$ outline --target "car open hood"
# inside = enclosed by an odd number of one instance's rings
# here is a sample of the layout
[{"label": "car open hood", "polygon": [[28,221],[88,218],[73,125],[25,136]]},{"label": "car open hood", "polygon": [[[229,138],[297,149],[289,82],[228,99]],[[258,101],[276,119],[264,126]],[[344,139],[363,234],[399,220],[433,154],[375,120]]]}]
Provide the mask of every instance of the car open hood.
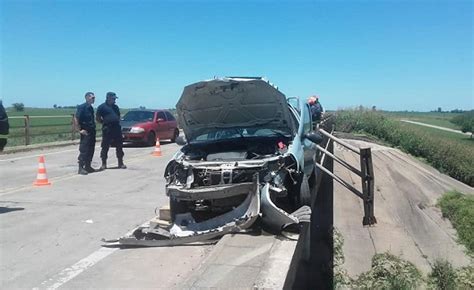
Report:
[{"label": "car open hood", "polygon": [[260,79],[249,79],[225,78],[199,82],[185,87],[181,97],[176,106],[179,125],[183,130],[188,142],[193,140],[198,136],[219,128],[234,128],[259,127],[277,130],[292,135],[292,122],[285,95],[267,81]]}]

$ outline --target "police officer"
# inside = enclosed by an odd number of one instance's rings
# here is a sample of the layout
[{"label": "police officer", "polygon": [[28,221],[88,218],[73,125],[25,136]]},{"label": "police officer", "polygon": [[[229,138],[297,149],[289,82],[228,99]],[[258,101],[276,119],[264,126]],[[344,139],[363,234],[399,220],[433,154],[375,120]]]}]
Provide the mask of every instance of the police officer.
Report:
[{"label": "police officer", "polygon": [[4,148],[7,143],[7,140],[9,132],[9,123],[5,108],[3,106],[2,100],[0,100],[0,152],[2,152]]},{"label": "police officer", "polygon": [[112,92],[108,92],[106,95],[106,101],[97,108],[96,120],[102,124],[102,132],[101,155],[102,163],[101,170],[105,170],[107,167],[107,159],[108,151],[111,145],[116,146],[116,154],[118,161],[118,168],[126,169],[123,159],[124,154],[123,149],[123,142],[120,121],[120,112],[119,108],[115,103],[117,98],[116,94]]},{"label": "police officer", "polygon": [[319,101],[319,96],[312,96],[308,99],[308,103],[309,103],[312,116],[313,122],[320,122],[323,111],[323,108],[320,102]]},{"label": "police officer", "polygon": [[91,167],[91,162],[94,154],[96,139],[96,126],[94,116],[94,110],[92,106],[95,100],[95,95],[91,92],[87,92],[85,95],[85,102],[77,107],[75,118],[76,129],[80,132],[80,144],[79,149],[80,153],[78,159],[79,167],[78,174],[85,175],[97,171]]}]

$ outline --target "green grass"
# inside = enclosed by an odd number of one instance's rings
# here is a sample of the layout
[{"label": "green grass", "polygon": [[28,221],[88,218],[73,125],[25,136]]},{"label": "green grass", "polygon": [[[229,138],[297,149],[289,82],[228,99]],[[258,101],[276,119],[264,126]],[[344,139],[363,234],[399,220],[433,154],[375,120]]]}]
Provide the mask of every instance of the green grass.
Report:
[{"label": "green grass", "polygon": [[432,271],[427,278],[428,289],[452,290],[459,289],[474,289],[474,267],[470,265],[456,269],[447,261],[443,260],[436,260],[432,267]]},{"label": "green grass", "polygon": [[443,195],[438,201],[438,205],[441,209],[443,216],[450,220],[457,232],[460,243],[465,245],[471,255],[474,254],[474,196],[470,195],[466,195],[456,191],[451,191]]},{"label": "green grass", "polygon": [[402,123],[406,128],[410,128],[424,133],[425,134],[436,137],[451,140],[453,141],[462,143],[462,144],[474,146],[474,138],[472,138],[468,135],[461,134],[459,133],[451,132],[419,125],[407,123]]},{"label": "green grass", "polygon": [[427,124],[443,127],[456,130],[460,130],[460,126],[452,123],[449,121],[454,117],[460,115],[459,113],[448,113],[426,112],[383,112],[386,116],[399,120],[409,120]]},{"label": "green grass", "polygon": [[[23,117],[25,115],[30,116],[30,144],[37,144],[50,142],[71,140],[72,122],[72,115],[77,111],[73,109],[36,108],[25,108],[25,110],[20,112],[15,111],[11,108],[8,108],[7,113],[9,117],[10,129],[9,137],[7,147],[25,145],[25,121]],[[76,133],[73,138],[77,140],[80,136]],[[42,118],[37,116],[54,116],[49,118]],[[100,135],[100,125],[98,128],[98,135]],[[128,110],[124,110],[122,112],[124,113]]]},{"label": "green grass", "polygon": [[60,108],[62,109],[46,108],[33,108],[25,107],[24,111],[15,111],[13,108],[9,107],[11,108],[7,108],[7,113],[9,117],[16,116],[30,115],[31,116],[51,116],[66,115],[70,115],[74,113],[75,113],[76,109],[66,109]]},{"label": "green grass", "polygon": [[355,279],[350,278],[343,266],[345,260],[343,251],[344,239],[342,235],[335,227],[333,232],[334,242],[334,289],[391,289],[395,290],[406,289],[438,289],[442,290],[459,289],[474,289],[474,268],[472,264],[461,268],[455,269],[449,262],[442,260],[438,260],[432,265],[431,270],[427,277],[423,276],[416,266],[405,260],[393,255],[388,252],[374,255],[372,258],[372,266],[370,270],[361,274]]},{"label": "green grass", "polygon": [[453,290],[457,289],[455,284],[456,282],[456,272],[452,265],[448,261],[436,260],[432,268],[432,271],[428,277],[431,283],[434,287],[436,289]]},{"label": "green grass", "polygon": [[377,254],[372,257],[372,266],[370,270],[358,276],[357,279],[353,279],[348,276],[347,271],[343,268],[344,260],[343,246],[344,242],[344,238],[337,228],[334,228],[333,234],[334,240],[334,289],[415,289],[423,285],[424,281],[420,271],[411,263],[389,253],[385,253]]},{"label": "green grass", "polygon": [[421,126],[400,122],[393,118],[377,112],[365,111],[346,110],[336,112],[336,130],[343,132],[364,132],[376,137],[414,156],[423,158],[434,167],[446,174],[471,186],[474,186],[474,158],[468,158],[474,155],[474,141],[469,136]]},{"label": "green grass", "polygon": [[[33,108],[25,108],[25,110],[20,112],[12,110],[12,108],[8,108],[7,113],[9,117],[9,121],[11,129],[19,128],[23,128],[25,123],[23,116],[26,115],[30,116],[31,127],[45,126],[54,125],[70,125],[71,123],[72,114],[77,110],[73,109]],[[44,118],[37,118],[37,116],[65,116],[67,117]]]},{"label": "green grass", "polygon": [[389,253],[381,253],[373,256],[372,261],[372,267],[368,272],[361,274],[352,286],[356,289],[418,289],[423,282],[422,275],[420,271],[411,263]]}]

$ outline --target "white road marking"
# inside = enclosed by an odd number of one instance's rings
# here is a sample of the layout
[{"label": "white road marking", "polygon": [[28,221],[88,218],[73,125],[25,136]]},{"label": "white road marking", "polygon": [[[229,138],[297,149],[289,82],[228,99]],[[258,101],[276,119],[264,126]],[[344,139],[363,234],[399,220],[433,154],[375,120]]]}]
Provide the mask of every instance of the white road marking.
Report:
[{"label": "white road marking", "polygon": [[[4,196],[5,195],[23,190],[31,188],[35,188],[35,186],[33,186],[33,180],[32,183],[29,185],[11,188],[7,188],[2,190],[0,190],[0,197]],[[78,174],[65,174],[67,175],[57,176],[59,177],[49,178],[48,180],[53,183],[57,181],[59,181],[79,176]]]},{"label": "white road marking", "polygon": [[[41,153],[33,155],[30,155],[19,157],[7,159],[4,159],[0,160],[0,162],[6,162],[15,161],[33,158],[36,158],[42,155],[44,156],[57,154],[69,152],[76,151],[78,152],[78,148],[74,149],[72,149],[60,151],[58,151],[47,153]],[[101,147],[97,146],[96,149]]]},{"label": "white road marking", "polygon": [[120,248],[101,248],[75,264],[65,269],[58,274],[54,278],[45,281],[40,284],[44,287],[49,284],[52,286],[47,286],[47,289],[56,289],[60,287],[83,272],[111,254],[118,250]]},{"label": "white road marking", "polygon": [[[63,270],[51,278],[42,282],[40,287],[36,287],[32,289],[37,289],[44,288],[52,290],[57,289],[83,272],[119,249],[118,247],[114,248],[102,247],[85,258],[82,259],[73,265]],[[132,231],[127,232],[124,236],[128,236],[132,234],[135,229],[130,230]],[[144,226],[149,221],[147,221],[139,226]]]},{"label": "white road marking", "polygon": [[[4,196],[5,195],[24,190],[27,189],[35,187],[31,184],[32,185],[19,186],[21,187],[8,188],[0,190],[0,197]],[[58,181],[66,180],[72,178],[80,177],[81,176],[76,173],[71,173],[60,176],[51,178],[48,180],[52,182],[52,183]],[[152,155],[147,153],[147,154],[140,155],[136,155],[129,157],[126,162],[128,164],[132,164],[142,159],[147,158]]]}]

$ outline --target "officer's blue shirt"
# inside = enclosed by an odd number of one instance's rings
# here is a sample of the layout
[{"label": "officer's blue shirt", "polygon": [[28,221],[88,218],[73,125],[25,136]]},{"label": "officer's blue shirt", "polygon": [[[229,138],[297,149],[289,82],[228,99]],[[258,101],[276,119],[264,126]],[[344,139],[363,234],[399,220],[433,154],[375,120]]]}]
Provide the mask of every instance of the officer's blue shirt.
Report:
[{"label": "officer's blue shirt", "polygon": [[77,105],[76,117],[78,121],[80,128],[88,131],[91,130],[95,130],[96,126],[94,116],[94,110],[92,106],[86,102],[78,106]]},{"label": "officer's blue shirt", "polygon": [[120,122],[120,111],[118,106],[114,104],[113,105],[109,105],[106,103],[102,103],[97,109],[97,115],[101,117],[103,121],[103,125],[107,126],[110,125],[118,125]]},{"label": "officer's blue shirt", "polygon": [[322,105],[318,102],[313,105],[312,105],[310,109],[313,116],[319,114],[321,114],[323,110]]}]

